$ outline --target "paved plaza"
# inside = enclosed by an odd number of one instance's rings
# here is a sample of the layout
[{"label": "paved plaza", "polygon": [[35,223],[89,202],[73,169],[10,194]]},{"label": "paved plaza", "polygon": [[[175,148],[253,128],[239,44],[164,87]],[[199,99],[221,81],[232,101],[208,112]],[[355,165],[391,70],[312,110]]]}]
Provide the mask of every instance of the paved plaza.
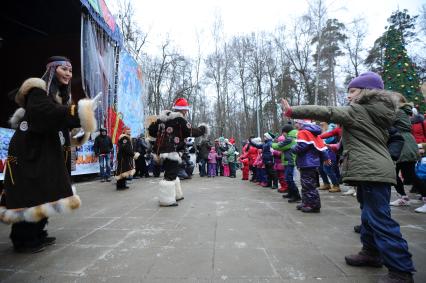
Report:
[{"label": "paved plaza", "polygon": [[[50,235],[57,237],[57,243],[39,254],[14,254],[8,238],[10,226],[0,226],[0,278],[2,282],[321,282],[373,282],[388,271],[384,268],[356,268],[345,265],[344,256],[360,250],[359,235],[353,232],[353,226],[360,222],[360,213],[356,199],[321,191],[322,207],[321,214],[306,214],[296,210],[294,204],[289,204],[275,191],[257,186],[248,182],[224,177],[202,178],[196,176],[191,180],[181,182],[185,198],[178,207],[162,208],[158,206],[157,190],[158,178],[132,180],[128,191],[116,191],[113,183],[101,183],[97,181],[76,184],[82,200],[82,207],[77,212],[64,216],[51,218],[48,227]],[[418,271],[415,276],[415,282],[426,282],[426,215],[413,213],[420,203],[407,208],[392,208],[392,214],[402,227],[403,235],[408,242]]]}]

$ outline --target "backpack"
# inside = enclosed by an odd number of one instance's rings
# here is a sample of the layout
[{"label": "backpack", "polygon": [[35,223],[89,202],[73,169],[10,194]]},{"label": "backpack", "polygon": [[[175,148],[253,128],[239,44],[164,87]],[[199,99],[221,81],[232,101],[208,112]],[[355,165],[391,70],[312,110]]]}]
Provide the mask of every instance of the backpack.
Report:
[{"label": "backpack", "polygon": [[421,180],[424,181],[426,181],[426,157],[422,157],[416,164],[415,169],[416,176]]}]

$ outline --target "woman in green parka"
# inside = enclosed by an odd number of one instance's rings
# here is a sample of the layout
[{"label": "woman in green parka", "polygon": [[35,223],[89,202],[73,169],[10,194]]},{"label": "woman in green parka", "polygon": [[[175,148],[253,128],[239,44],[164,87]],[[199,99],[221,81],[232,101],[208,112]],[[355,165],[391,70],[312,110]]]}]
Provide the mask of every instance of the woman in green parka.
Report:
[{"label": "woman in green parka", "polygon": [[[401,94],[400,99],[401,105],[397,113],[397,117],[395,121],[394,126],[401,134],[404,140],[404,144],[399,158],[396,164],[396,178],[397,183],[395,186],[396,190],[401,197],[389,204],[392,206],[409,206],[409,199],[405,192],[404,184],[411,184],[415,185],[417,181],[415,173],[415,165],[418,159],[418,147],[414,137],[411,132],[411,122],[410,117],[412,114],[412,105],[408,103],[405,98]],[[404,183],[399,176],[400,172],[404,180]]]},{"label": "woman in green parka", "polygon": [[306,118],[341,124],[342,130],[343,157],[342,172],[343,182],[357,186],[359,199],[361,206],[361,234],[362,250],[357,254],[345,256],[346,264],[354,266],[363,266],[380,267],[384,264],[390,272],[378,282],[413,282],[412,273],[415,271],[407,243],[402,237],[399,225],[391,216],[390,205],[391,185],[396,183],[395,167],[387,147],[387,142],[389,137],[388,130],[394,123],[400,103],[400,94],[384,91],[384,85],[380,76],[372,72],[367,72],[353,79],[348,86],[348,95],[349,105],[340,107],[308,105],[291,107],[286,100],[282,100],[283,113],[288,117],[301,119]]}]

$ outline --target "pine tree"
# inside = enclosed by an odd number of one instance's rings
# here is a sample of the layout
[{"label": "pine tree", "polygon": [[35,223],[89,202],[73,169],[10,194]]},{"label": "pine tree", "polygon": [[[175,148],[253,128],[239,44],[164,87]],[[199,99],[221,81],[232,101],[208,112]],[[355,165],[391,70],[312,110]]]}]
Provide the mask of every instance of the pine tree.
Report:
[{"label": "pine tree", "polygon": [[384,78],[385,89],[398,92],[405,96],[409,102],[413,102],[416,107],[423,113],[426,111],[426,106],[424,98],[420,90],[419,79],[415,67],[415,65],[407,54],[404,38],[401,31],[391,26],[386,33],[385,40],[385,56],[383,80]]}]

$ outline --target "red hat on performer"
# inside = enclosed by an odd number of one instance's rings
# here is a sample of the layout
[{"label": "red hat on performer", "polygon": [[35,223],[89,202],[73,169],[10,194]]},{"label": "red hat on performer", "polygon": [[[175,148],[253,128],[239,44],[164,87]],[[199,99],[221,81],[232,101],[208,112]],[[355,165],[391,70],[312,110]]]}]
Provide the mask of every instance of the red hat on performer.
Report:
[{"label": "red hat on performer", "polygon": [[188,101],[184,98],[178,98],[175,102],[172,108],[174,110],[190,110],[190,107]]}]

